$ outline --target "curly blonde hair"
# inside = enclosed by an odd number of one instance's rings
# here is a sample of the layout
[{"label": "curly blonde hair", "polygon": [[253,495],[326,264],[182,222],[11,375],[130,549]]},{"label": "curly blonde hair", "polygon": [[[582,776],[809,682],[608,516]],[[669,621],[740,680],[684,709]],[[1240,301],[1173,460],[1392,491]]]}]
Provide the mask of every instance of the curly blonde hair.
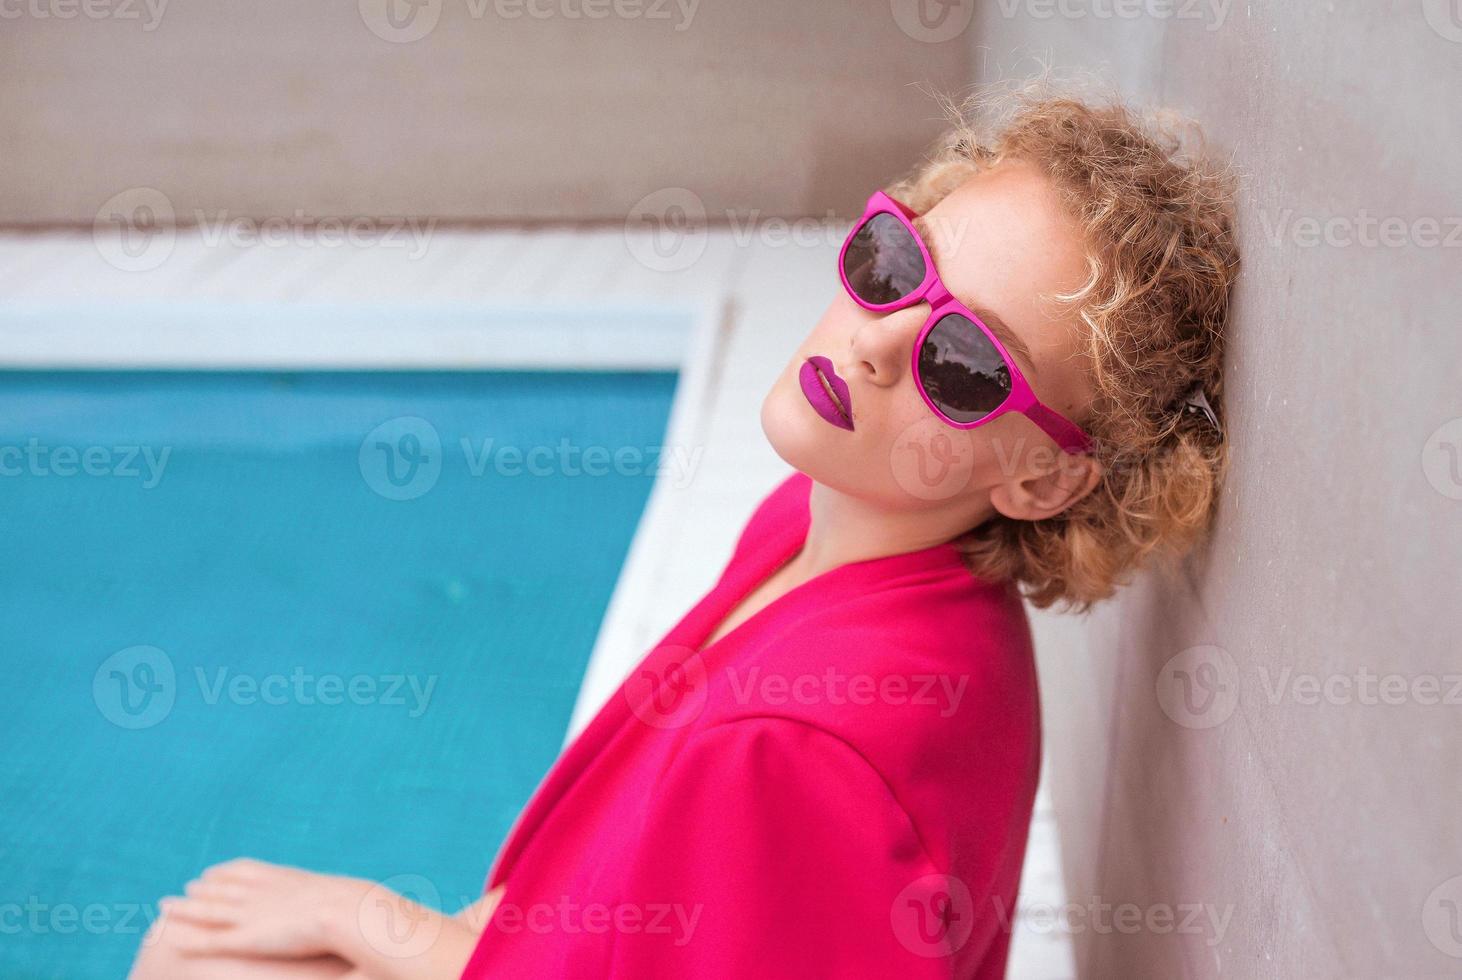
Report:
[{"label": "curly blonde hair", "polygon": [[[1041,609],[1058,602],[1081,613],[1110,595],[1153,555],[1181,555],[1202,537],[1211,521],[1229,458],[1223,431],[1198,414],[1182,410],[1182,395],[1198,384],[1216,413],[1220,411],[1224,328],[1240,260],[1234,237],[1233,172],[1207,158],[1196,125],[1168,111],[1138,112],[1114,97],[1098,101],[1059,91],[1045,77],[1021,85],[983,88],[960,105],[942,100],[953,121],[924,162],[885,191],[922,214],[975,173],[1012,158],[1040,166],[1083,231],[1089,275],[1079,289],[1052,298],[1078,311],[1095,398],[1083,425],[1095,440],[1104,472],[1098,487],[1059,515],[1035,522],[996,516],[956,540],[972,572],[983,577],[1014,580],[1031,603]],[[1185,150],[1181,133],[1192,130],[1198,149]]]}]

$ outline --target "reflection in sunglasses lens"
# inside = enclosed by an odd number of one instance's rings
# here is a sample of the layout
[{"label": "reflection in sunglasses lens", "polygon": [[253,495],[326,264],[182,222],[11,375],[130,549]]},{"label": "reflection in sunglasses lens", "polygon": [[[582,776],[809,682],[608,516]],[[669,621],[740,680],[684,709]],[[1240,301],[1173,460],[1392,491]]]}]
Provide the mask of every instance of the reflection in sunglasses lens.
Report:
[{"label": "reflection in sunglasses lens", "polygon": [[858,298],[871,305],[886,305],[908,296],[925,279],[925,264],[917,243],[903,223],[889,213],[878,213],[862,224],[851,238],[843,257],[843,270],[848,283]]},{"label": "reflection in sunglasses lens", "polygon": [[980,327],[962,315],[950,314],[941,318],[926,336],[919,352],[919,373],[924,391],[938,409],[955,422],[973,422],[996,410],[1010,394],[1012,383],[1009,369],[1001,355]]}]

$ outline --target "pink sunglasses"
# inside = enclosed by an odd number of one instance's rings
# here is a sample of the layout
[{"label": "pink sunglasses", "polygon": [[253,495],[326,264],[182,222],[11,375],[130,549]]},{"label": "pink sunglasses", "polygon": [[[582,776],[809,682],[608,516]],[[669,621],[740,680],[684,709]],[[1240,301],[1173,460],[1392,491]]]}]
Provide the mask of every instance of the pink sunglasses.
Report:
[{"label": "pink sunglasses", "polygon": [[1004,345],[978,316],[956,299],[942,283],[926,245],[911,221],[917,213],[880,191],[870,196],[864,214],[842,245],[838,271],[846,292],[862,307],[876,313],[902,309],[922,301],[930,303],[930,313],[912,349],[912,369],[918,390],[929,407],[946,423],[961,430],[977,427],[1011,411],[1023,413],[1068,453],[1077,454],[1091,450],[1092,440],[1081,428],[1040,402]]}]

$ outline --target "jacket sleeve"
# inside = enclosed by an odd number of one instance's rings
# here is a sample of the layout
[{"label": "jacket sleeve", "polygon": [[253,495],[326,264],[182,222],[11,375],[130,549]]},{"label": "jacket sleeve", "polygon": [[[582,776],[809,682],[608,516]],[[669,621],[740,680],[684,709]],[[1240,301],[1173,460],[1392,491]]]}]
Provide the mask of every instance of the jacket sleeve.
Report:
[{"label": "jacket sleeve", "polygon": [[950,899],[950,881],[933,867],[909,817],[878,772],[847,741],[801,721],[756,716],[724,723],[690,736],[658,780],[620,892],[622,921],[615,928],[610,976],[617,978],[871,977],[917,980],[952,976],[949,942],[958,943],[968,909]]}]

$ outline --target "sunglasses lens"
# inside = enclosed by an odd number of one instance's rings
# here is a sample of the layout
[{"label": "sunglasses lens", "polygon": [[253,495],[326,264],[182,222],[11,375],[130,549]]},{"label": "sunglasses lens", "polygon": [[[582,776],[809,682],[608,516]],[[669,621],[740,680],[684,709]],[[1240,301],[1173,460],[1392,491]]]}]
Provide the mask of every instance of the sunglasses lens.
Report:
[{"label": "sunglasses lens", "polygon": [[937,408],[955,422],[974,422],[996,410],[1009,396],[1012,386],[1010,370],[997,349],[979,326],[960,314],[950,314],[941,318],[927,334],[919,351],[919,375],[924,391]]},{"label": "sunglasses lens", "polygon": [[926,272],[925,264],[918,244],[904,224],[891,214],[879,213],[866,220],[850,238],[843,257],[843,269],[846,280],[858,299],[872,305],[883,305],[895,302],[909,295],[923,282]]}]

